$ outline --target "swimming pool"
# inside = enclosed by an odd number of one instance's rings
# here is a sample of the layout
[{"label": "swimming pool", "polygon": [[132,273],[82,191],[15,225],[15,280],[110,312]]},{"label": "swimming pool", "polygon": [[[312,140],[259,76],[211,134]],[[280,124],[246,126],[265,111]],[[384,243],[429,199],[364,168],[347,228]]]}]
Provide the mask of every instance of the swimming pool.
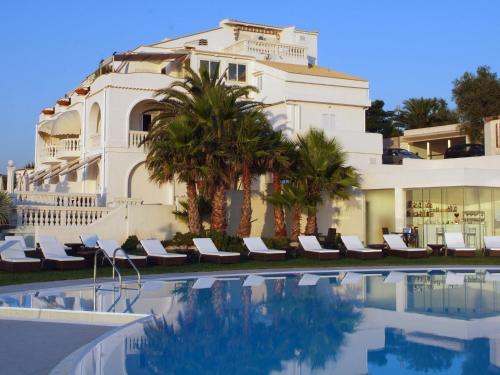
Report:
[{"label": "swimming pool", "polygon": [[108,284],[103,284],[94,299],[92,287],[47,290],[0,297],[0,305],[125,313],[152,315],[125,326],[92,345],[80,355],[73,368],[75,374],[363,374],[489,374],[500,372],[500,274],[482,270],[428,271],[424,270],[368,271],[356,271],[222,276],[148,281],[139,288],[132,284],[121,292]]}]

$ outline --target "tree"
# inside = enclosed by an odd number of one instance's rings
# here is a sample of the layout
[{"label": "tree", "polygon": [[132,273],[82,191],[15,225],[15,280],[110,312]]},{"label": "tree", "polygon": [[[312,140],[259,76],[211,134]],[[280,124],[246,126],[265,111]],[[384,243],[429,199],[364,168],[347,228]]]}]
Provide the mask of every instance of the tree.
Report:
[{"label": "tree", "polygon": [[300,162],[298,173],[299,179],[297,180],[298,184],[302,185],[305,196],[305,207],[307,214],[307,220],[305,234],[312,235],[317,233],[317,215],[318,205],[322,203],[324,194],[328,194],[332,198],[348,199],[352,194],[352,188],[359,186],[359,176],[356,170],[352,167],[346,164],[346,156],[341,147],[335,139],[328,139],[323,130],[312,129],[306,135],[298,137],[297,143]]},{"label": "tree", "polygon": [[301,231],[301,219],[302,211],[306,203],[305,193],[302,186],[298,181],[298,179],[294,179],[294,181],[288,181],[281,187],[279,191],[275,191],[267,196],[267,202],[272,204],[276,207],[286,207],[291,213],[291,218],[290,237],[291,241],[297,241]]},{"label": "tree", "polygon": [[[184,80],[174,82],[168,87],[158,91],[157,96],[161,98],[157,109],[159,113],[153,123],[152,130],[145,141],[150,147],[147,164],[153,180],[163,182],[175,178],[187,184],[188,206],[188,218],[190,230],[197,234],[201,230],[200,217],[197,204],[198,186],[205,186],[212,196],[211,230],[225,232],[227,226],[226,217],[226,189],[236,183],[240,171],[234,159],[234,154],[238,127],[247,112],[261,108],[262,104],[248,99],[249,94],[256,90],[251,86],[230,86],[225,84],[223,76],[219,78],[215,73],[210,75],[206,68],[200,69],[199,74],[188,68]],[[176,156],[171,153],[175,147],[180,155]],[[168,144],[171,138],[175,141],[172,145]]]},{"label": "tree", "polygon": [[382,134],[384,138],[387,138],[401,135],[400,131],[395,127],[393,123],[394,117],[394,111],[385,111],[383,107],[384,107],[385,103],[383,100],[373,100],[370,107],[366,112],[366,131],[372,133],[377,133]]},{"label": "tree", "polygon": [[401,122],[411,129],[421,128],[456,123],[458,122],[458,117],[455,112],[450,110],[447,103],[444,99],[434,98],[422,98],[411,98],[403,102],[403,107],[400,112],[396,115],[397,120]]},{"label": "tree", "polygon": [[10,197],[6,192],[1,192],[0,190],[0,225],[5,225],[9,223],[9,219],[12,208],[12,201]]},{"label": "tree", "polygon": [[500,80],[496,73],[492,72],[488,66],[479,66],[475,73],[466,72],[459,78],[454,81],[453,98],[457,105],[458,112],[463,122],[462,131],[469,136],[472,142],[477,142],[482,141],[483,135],[483,118],[490,116],[495,116],[500,114]]},{"label": "tree", "polygon": [[[291,141],[287,139],[281,131],[277,131],[272,134],[271,144],[271,153],[268,159],[268,169],[272,174],[272,194],[276,196],[280,196],[282,191],[282,180],[285,179],[285,180],[289,179],[291,171],[295,170],[295,163],[297,159],[295,144]],[[287,234],[284,207],[289,207],[281,201],[272,199],[267,201],[273,205],[274,229],[274,234],[275,238],[286,238]]]},{"label": "tree", "polygon": [[203,129],[197,124],[192,122],[188,116],[183,113],[174,118],[167,116],[158,116],[153,123],[153,127],[147,138],[149,149],[146,159],[146,166],[149,171],[151,180],[160,183],[176,180],[186,183],[187,197],[187,215],[189,231],[195,234],[200,234],[202,230],[201,220],[199,211],[196,181],[202,177],[205,168],[204,155],[204,138]]},{"label": "tree", "polygon": [[235,160],[241,170],[241,175],[243,194],[240,222],[238,231],[238,235],[242,238],[250,236],[251,232],[252,215],[251,198],[251,189],[252,179],[254,175],[264,173],[268,158],[270,157],[272,148],[272,135],[273,131],[267,120],[265,114],[258,110],[251,110],[244,113],[240,121],[237,125],[235,151],[233,155]]}]

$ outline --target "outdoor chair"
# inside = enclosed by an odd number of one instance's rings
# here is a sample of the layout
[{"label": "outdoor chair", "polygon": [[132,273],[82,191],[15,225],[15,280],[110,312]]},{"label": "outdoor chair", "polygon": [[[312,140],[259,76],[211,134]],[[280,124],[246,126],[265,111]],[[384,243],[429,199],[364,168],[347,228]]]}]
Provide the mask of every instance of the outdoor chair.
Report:
[{"label": "outdoor chair", "polygon": [[206,260],[210,262],[217,263],[223,263],[227,264],[230,263],[236,263],[240,261],[240,255],[239,253],[219,251],[213,242],[211,238],[194,238],[193,242],[197,249],[199,253],[199,260]]},{"label": "outdoor chair", "polygon": [[[119,267],[131,267],[129,260],[134,263],[135,267],[143,267],[147,265],[147,256],[131,255],[127,255],[116,240],[104,240],[98,239],[97,242],[98,247],[103,250],[112,261],[114,256],[115,262]],[[117,249],[116,254],[114,253]]]},{"label": "outdoor chair", "polygon": [[389,248],[387,250],[388,255],[401,257],[408,258],[418,258],[427,256],[427,249],[423,248],[409,248],[399,235],[395,234],[386,234],[382,236]]},{"label": "outdoor chair", "polygon": [[269,249],[264,242],[260,237],[249,237],[243,239],[245,245],[249,251],[250,257],[256,260],[266,261],[277,260],[286,260],[286,251],[280,250]]},{"label": "outdoor chair", "polygon": [[155,264],[166,266],[180,265],[186,263],[187,259],[187,255],[183,254],[168,253],[165,249],[160,241],[152,239],[154,240],[141,240],[140,242],[145,252],[146,252],[148,261],[150,261]]},{"label": "outdoor chair", "polygon": [[86,265],[85,259],[82,257],[70,256],[67,255],[65,246],[61,243],[53,236],[40,236],[39,242],[40,248],[44,258],[43,265],[48,264],[52,268],[63,270],[76,269],[84,268]]},{"label": "outdoor chair", "polygon": [[41,260],[39,259],[26,257],[23,245],[18,241],[11,240],[9,241],[4,241],[0,242],[0,269],[10,272],[26,272],[39,271],[40,269]]},{"label": "outdoor chair", "polygon": [[500,256],[500,236],[484,236],[484,254],[488,256]]},{"label": "outdoor chair", "polygon": [[304,251],[304,255],[309,258],[314,259],[321,260],[325,260],[338,259],[340,256],[340,251],[338,250],[327,249],[323,249],[317,238],[314,236],[302,236],[301,234],[298,238],[301,245]]},{"label": "outdoor chair", "polygon": [[444,235],[446,250],[447,255],[466,257],[472,257],[476,255],[476,249],[471,247],[467,247],[464,241],[463,234],[460,232],[445,232]]},{"label": "outdoor chair", "polygon": [[341,240],[346,248],[346,256],[361,259],[375,259],[382,258],[383,254],[381,249],[372,249],[364,247],[364,246],[357,236],[352,235],[350,236],[341,236]]}]

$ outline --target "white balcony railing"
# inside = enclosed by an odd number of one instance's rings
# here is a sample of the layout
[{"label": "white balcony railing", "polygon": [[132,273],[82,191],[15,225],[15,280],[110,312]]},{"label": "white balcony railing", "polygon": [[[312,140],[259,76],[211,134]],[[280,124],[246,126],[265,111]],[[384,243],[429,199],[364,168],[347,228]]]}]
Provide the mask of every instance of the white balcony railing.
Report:
[{"label": "white balcony railing", "polygon": [[59,207],[95,207],[99,206],[99,194],[71,193],[59,193],[43,192],[29,191],[27,192],[16,192],[14,196],[15,203],[18,205],[30,206],[31,205],[43,205]]},{"label": "white balcony railing", "polygon": [[76,158],[80,156],[80,138],[66,138],[68,139],[63,139],[53,144],[45,144],[40,153],[42,163],[55,163],[59,161],[58,159],[71,159]]},{"label": "white balcony railing", "polygon": [[129,131],[129,148],[136,148],[145,149],[144,145],[141,144],[145,139],[148,133],[149,132],[143,131],[131,131],[133,130]]},{"label": "white balcony railing", "polygon": [[225,49],[227,52],[239,54],[248,54],[263,58],[267,58],[271,60],[300,60],[307,61],[307,48],[302,46],[267,41],[253,40],[242,40]]},{"label": "white balcony railing", "polygon": [[39,206],[17,206],[17,226],[31,226],[54,227],[87,226],[95,222],[111,212],[112,208],[98,207],[74,207],[61,207]]}]

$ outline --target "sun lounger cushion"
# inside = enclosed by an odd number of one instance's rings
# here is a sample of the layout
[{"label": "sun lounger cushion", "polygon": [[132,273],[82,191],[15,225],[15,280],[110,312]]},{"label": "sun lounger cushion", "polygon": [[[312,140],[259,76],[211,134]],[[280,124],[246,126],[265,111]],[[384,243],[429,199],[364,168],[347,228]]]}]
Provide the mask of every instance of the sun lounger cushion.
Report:
[{"label": "sun lounger cushion", "polygon": [[17,241],[21,243],[22,251],[29,250],[34,250],[34,248],[31,248],[27,247],[25,240],[23,236],[5,236],[5,240],[8,241]]},{"label": "sun lounger cushion", "polygon": [[225,252],[219,251],[213,242],[212,239],[208,238],[195,238],[194,237],[193,242],[200,253],[200,254],[205,255],[226,256],[230,256],[239,255],[239,253],[229,252]]},{"label": "sun lounger cushion", "polygon": [[12,240],[8,241],[0,242],[0,258],[4,261],[8,262],[27,263],[39,263],[40,259],[31,258],[27,258],[24,252],[24,248],[20,242],[16,240]]},{"label": "sun lounger cushion", "polygon": [[[127,257],[127,256],[117,241],[115,240],[97,240],[97,243],[100,248],[109,256],[107,257],[113,258],[114,251],[117,249],[121,249],[116,252],[115,258],[118,259],[126,259]],[[148,258],[146,256],[130,255],[128,256],[131,259],[144,259]]]},{"label": "sun lounger cushion", "polygon": [[59,242],[54,236],[40,236],[39,243],[44,256],[47,259],[59,261],[66,261],[85,260],[81,257],[69,256],[66,254],[64,245]]},{"label": "sun lounger cushion", "polygon": [[280,250],[268,249],[263,240],[259,237],[247,237],[249,238],[244,238],[243,240],[246,246],[251,253],[275,254],[281,254],[286,253],[286,251]]},{"label": "sun lounger cushion", "polygon": [[98,236],[94,234],[84,234],[79,236],[81,240],[83,245],[88,248],[96,248],[97,246]]},{"label": "sun lounger cushion", "polygon": [[484,236],[484,243],[486,248],[492,250],[500,250],[500,236]]},{"label": "sun lounger cushion", "polygon": [[298,238],[301,245],[305,251],[309,252],[313,252],[317,253],[322,252],[335,252],[335,253],[339,252],[338,250],[324,249],[322,247],[319,242],[315,236],[299,236]]},{"label": "sun lounger cushion", "polygon": [[160,257],[185,258],[188,257],[184,254],[175,254],[166,252],[165,248],[163,246],[159,240],[141,240],[140,242],[146,252],[149,256]]}]

